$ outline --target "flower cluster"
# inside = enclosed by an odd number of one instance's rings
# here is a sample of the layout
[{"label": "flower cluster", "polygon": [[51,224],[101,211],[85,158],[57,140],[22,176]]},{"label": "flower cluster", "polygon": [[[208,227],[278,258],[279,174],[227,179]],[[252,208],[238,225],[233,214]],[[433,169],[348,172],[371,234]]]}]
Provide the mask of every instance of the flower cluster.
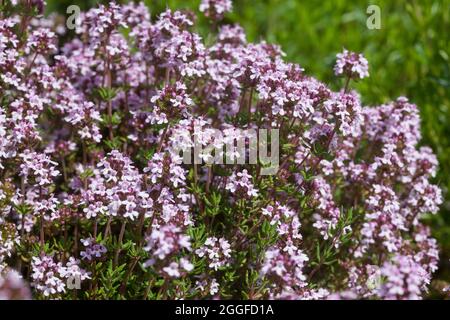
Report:
[{"label": "flower cluster", "polygon": [[338,54],[336,64],[334,68],[334,71],[337,76],[344,75],[350,78],[361,79],[365,78],[369,76],[368,67],[368,62],[362,54],[358,54],[344,49],[343,52]]},{"label": "flower cluster", "polygon": [[201,258],[206,257],[209,267],[217,271],[220,268],[229,264],[227,260],[231,257],[230,252],[231,252],[230,244],[226,239],[222,238],[219,239],[215,237],[211,237],[206,239],[204,245],[195,251],[197,255]]},{"label": "flower cluster", "polygon": [[232,1],[230,0],[202,0],[199,9],[202,12],[208,17],[214,20],[221,20],[226,12],[231,12],[232,10]]},{"label": "flower cluster", "polygon": [[71,257],[66,266],[65,266],[60,262],[55,262],[52,256],[42,255],[38,257],[33,257],[33,260],[31,264],[32,272],[31,276],[33,280],[32,285],[37,291],[42,293],[45,297],[52,296],[56,297],[57,295],[66,291],[66,280],[78,277],[80,281],[89,278],[87,272],[79,267],[79,261]]},{"label": "flower cluster", "polygon": [[180,253],[180,250],[184,250],[191,251],[191,243],[189,237],[181,233],[180,228],[169,225],[165,225],[159,229],[155,229],[148,237],[147,245],[144,249],[149,252],[151,258],[144,263],[144,266],[149,266],[158,265],[154,268],[160,269],[160,271],[170,277],[180,277],[181,273],[179,273],[185,271],[187,272],[192,271],[193,267],[187,258],[182,257],[177,261],[173,261],[175,256]]},{"label": "flower cluster", "polygon": [[422,292],[430,282],[429,275],[420,263],[417,263],[412,257],[400,255],[401,256],[394,256],[391,262],[388,262],[383,265],[381,269],[381,275],[385,277],[386,281],[380,288],[380,297],[387,299],[402,299],[415,300],[420,299]]},{"label": "flower cluster", "polygon": [[269,248],[265,253],[265,258],[261,270],[262,275],[274,278],[274,284],[282,284],[283,289],[287,286],[298,287],[300,288],[305,286],[306,277],[302,272],[305,262],[309,260],[307,256],[301,250],[290,250],[282,251],[277,248]]},{"label": "flower cluster", "polygon": [[246,196],[251,197],[258,197],[258,189],[255,188],[251,180],[252,176],[247,173],[249,172],[245,169],[241,172],[233,173],[230,177],[226,185],[225,189],[230,191],[232,193],[241,193]]},{"label": "flower cluster", "polygon": [[21,276],[15,271],[11,270],[0,275],[0,300],[27,300],[31,299],[31,294],[30,290],[26,284]]},{"label": "flower cluster", "polygon": [[[425,296],[439,260],[439,248],[423,217],[438,212],[442,199],[441,189],[433,183],[438,163],[431,149],[421,145],[420,118],[417,106],[404,97],[379,106],[364,106],[358,93],[352,89],[353,82],[368,76],[368,62],[363,56],[346,50],[338,55],[334,74],[346,77],[345,88],[336,92],[304,71],[299,65],[285,61],[281,47],[264,42],[250,43],[240,25],[227,25],[222,18],[233,8],[230,0],[201,0],[200,11],[212,20],[210,40],[205,41],[194,30],[194,13],[168,10],[153,18],[143,3],[101,5],[83,13],[74,33],[64,33],[56,17],[40,18],[31,15],[42,11],[44,1],[27,1],[31,9],[20,13],[17,6],[6,5],[0,24],[0,298],[31,298],[27,283],[31,283],[32,298],[159,299],[243,298],[254,299],[417,299]],[[263,155],[279,160],[277,171],[265,175],[268,164]],[[257,134],[260,129],[275,132],[265,141]],[[84,290],[72,291],[73,278],[79,280]]]},{"label": "flower cluster", "polygon": [[80,253],[81,258],[86,260],[91,261],[95,259],[100,259],[107,251],[106,247],[102,244],[96,243],[95,239],[91,238],[87,238],[85,239],[81,239],[81,241],[84,247],[85,247],[83,252],[82,250]]}]

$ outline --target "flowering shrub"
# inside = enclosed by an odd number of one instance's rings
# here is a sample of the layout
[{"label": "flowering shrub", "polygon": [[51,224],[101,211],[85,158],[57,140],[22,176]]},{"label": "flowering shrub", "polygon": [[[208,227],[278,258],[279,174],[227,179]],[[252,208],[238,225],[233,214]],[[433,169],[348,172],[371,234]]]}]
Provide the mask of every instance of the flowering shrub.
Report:
[{"label": "flowering shrub", "polygon": [[[403,97],[382,106],[364,107],[350,84],[369,76],[368,61],[361,55],[345,50],[338,55],[334,73],[344,79],[344,88],[337,93],[305,73],[301,67],[284,61],[281,48],[265,43],[248,43],[241,26],[223,24],[220,19],[233,8],[230,0],[203,0],[199,9],[210,19],[215,40],[207,44],[192,30],[196,19],[192,13],[168,10],[152,21],[144,4],[102,5],[83,14],[73,35],[58,36],[64,34],[57,18],[34,17],[43,11],[43,1],[5,1],[0,22],[0,208],[0,298],[31,298],[26,282],[31,284],[33,298],[122,299],[236,298],[241,299],[339,299],[343,298],[414,299],[423,297],[438,262],[438,246],[421,220],[423,214],[436,213],[442,200],[440,189],[429,181],[436,174],[437,161],[429,147],[419,147],[420,129],[418,108]],[[251,150],[242,153],[233,143],[241,136],[250,147],[248,129],[278,129],[270,142],[272,156],[279,151],[280,163],[274,175],[263,174],[266,162],[247,163]],[[199,144],[202,148],[197,161],[185,155]],[[230,146],[224,153],[212,147]],[[223,163],[224,156],[236,164]]]}]

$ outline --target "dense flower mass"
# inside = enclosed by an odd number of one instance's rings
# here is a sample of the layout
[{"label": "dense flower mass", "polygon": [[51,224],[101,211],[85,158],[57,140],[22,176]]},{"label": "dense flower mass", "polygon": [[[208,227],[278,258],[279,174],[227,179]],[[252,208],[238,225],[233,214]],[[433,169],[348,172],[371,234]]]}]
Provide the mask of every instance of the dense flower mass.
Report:
[{"label": "dense flower mass", "polygon": [[[203,298],[268,299],[419,299],[425,296],[439,259],[438,247],[422,217],[437,212],[442,201],[441,189],[432,183],[439,163],[430,148],[420,145],[420,119],[417,107],[404,96],[380,106],[363,106],[351,83],[369,76],[367,60],[361,55],[346,50],[338,54],[334,72],[345,79],[345,88],[337,92],[307,74],[301,66],[284,61],[282,48],[268,43],[249,43],[241,26],[224,24],[222,19],[232,8],[231,0],[201,0],[200,11],[214,21],[208,43],[195,30],[194,13],[168,10],[153,18],[144,4],[101,5],[82,14],[77,29],[58,38],[63,33],[56,19],[32,16],[43,12],[43,1],[6,2],[0,25],[0,298],[78,299],[199,299]],[[264,152],[269,159],[280,159],[275,171],[269,175]],[[260,129],[276,129],[266,141],[258,135]],[[254,142],[264,140],[256,152]]]}]

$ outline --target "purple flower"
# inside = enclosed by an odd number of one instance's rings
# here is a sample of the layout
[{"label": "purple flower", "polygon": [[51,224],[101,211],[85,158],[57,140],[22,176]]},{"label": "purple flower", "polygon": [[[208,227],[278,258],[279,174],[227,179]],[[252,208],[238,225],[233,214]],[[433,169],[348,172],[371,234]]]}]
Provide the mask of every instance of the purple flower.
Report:
[{"label": "purple flower", "polygon": [[174,261],[175,257],[181,253],[184,250],[188,252],[191,251],[191,241],[189,236],[181,232],[181,229],[172,225],[165,225],[159,229],[155,229],[147,236],[147,245],[143,250],[148,251],[151,256],[144,264],[145,267],[152,267],[169,276],[177,278],[180,277],[182,272],[189,272],[193,270],[193,266],[187,258],[181,257],[178,261]]},{"label": "purple flower", "polygon": [[337,54],[337,59],[336,63],[334,67],[334,71],[337,76],[345,75],[347,77],[356,79],[358,78],[362,79],[369,76],[368,67],[368,62],[362,54],[358,54],[344,49],[342,53]]},{"label": "purple flower", "polygon": [[194,252],[201,258],[205,257],[208,262],[208,266],[216,271],[220,268],[229,264],[230,255],[231,251],[229,242],[223,238],[210,237],[206,239],[206,240],[203,246],[202,246]]},{"label": "purple flower", "polygon": [[31,265],[32,272],[31,276],[33,280],[32,285],[38,292],[42,293],[45,297],[56,296],[60,294],[65,292],[66,285],[63,280],[64,276],[61,274],[66,271],[61,262],[56,263],[52,257],[46,255],[42,255],[39,257],[33,257]]},{"label": "purple flower", "polygon": [[255,188],[251,180],[252,176],[249,175],[247,170],[245,169],[241,172],[233,173],[231,177],[230,176],[226,185],[225,189],[230,191],[232,193],[242,193],[248,197],[258,197],[258,189]]},{"label": "purple flower", "polygon": [[23,279],[19,273],[14,270],[9,270],[0,274],[0,300],[27,300],[31,299],[31,294],[30,289]]},{"label": "purple flower", "polygon": [[232,10],[232,1],[230,0],[202,0],[199,9],[202,13],[203,11],[205,15],[206,16],[214,20],[221,20],[226,12],[231,12]]},{"label": "purple flower", "polygon": [[85,248],[80,253],[81,259],[89,261],[101,259],[107,252],[107,250],[105,246],[96,242],[97,241],[93,238],[85,238],[87,239],[82,239],[80,240],[83,245]]},{"label": "purple flower", "polygon": [[384,299],[401,299],[414,300],[421,299],[422,293],[425,289],[425,286],[429,284],[430,280],[429,273],[427,273],[423,266],[416,262],[413,257],[404,255],[397,255],[392,258],[392,260],[384,264],[381,269],[381,274],[385,279],[384,284],[380,287],[379,292],[380,297]]}]

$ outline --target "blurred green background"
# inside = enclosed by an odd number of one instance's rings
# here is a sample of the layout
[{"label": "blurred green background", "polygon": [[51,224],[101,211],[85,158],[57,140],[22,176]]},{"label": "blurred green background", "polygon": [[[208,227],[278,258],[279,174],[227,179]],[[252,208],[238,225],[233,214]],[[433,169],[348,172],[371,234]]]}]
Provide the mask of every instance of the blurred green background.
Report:
[{"label": "blurred green background", "polygon": [[[401,95],[406,96],[420,107],[422,119],[423,144],[430,145],[438,156],[440,163],[440,168],[436,182],[442,187],[446,199],[440,214],[427,218],[440,244],[441,252],[441,265],[433,284],[432,297],[437,296],[438,289],[446,284],[442,281],[450,282],[450,199],[448,190],[450,189],[450,66],[449,62],[450,0],[367,1],[323,0],[233,0],[234,11],[226,16],[225,23],[237,22],[245,28],[249,41],[265,41],[279,44],[287,55],[286,60],[297,62],[311,75],[329,84],[336,89],[341,85],[334,77],[332,68],[335,60],[335,55],[345,47],[351,51],[362,52],[370,62],[370,77],[352,86],[361,93],[363,102],[368,105],[375,105],[390,101]],[[149,0],[144,1],[149,7],[153,17],[167,7],[174,9],[189,9],[197,13],[200,0]],[[77,4],[84,10],[100,1],[47,0],[49,13],[56,11],[64,13],[68,5]],[[366,12],[368,5],[377,5],[381,10],[381,29],[368,30],[365,22],[369,16]],[[199,15],[199,33],[208,38],[208,22]]]}]

